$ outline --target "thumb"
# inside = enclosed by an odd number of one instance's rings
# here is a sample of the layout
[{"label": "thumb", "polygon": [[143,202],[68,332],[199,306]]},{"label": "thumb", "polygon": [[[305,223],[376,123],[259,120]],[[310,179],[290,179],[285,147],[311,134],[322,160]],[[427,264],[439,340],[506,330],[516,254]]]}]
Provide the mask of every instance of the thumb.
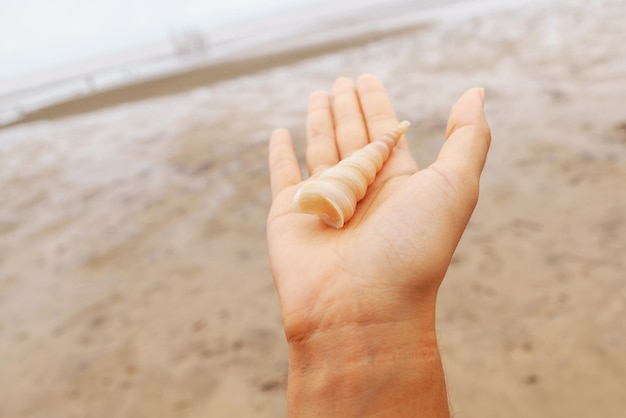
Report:
[{"label": "thumb", "polygon": [[446,140],[435,163],[438,167],[444,169],[458,179],[473,181],[477,184],[485,162],[491,139],[491,133],[483,110],[484,102],[484,88],[473,88],[464,93],[460,99],[452,107],[447,125]]}]

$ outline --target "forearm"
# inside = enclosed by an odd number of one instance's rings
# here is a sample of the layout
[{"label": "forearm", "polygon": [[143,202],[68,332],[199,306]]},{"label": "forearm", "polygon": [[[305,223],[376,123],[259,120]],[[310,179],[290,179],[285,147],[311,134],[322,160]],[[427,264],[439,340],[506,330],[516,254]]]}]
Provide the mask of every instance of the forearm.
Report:
[{"label": "forearm", "polygon": [[426,327],[410,322],[403,322],[394,324],[375,324],[364,327],[344,327],[316,333],[304,340],[289,342],[289,379],[288,392],[289,416],[293,418],[322,417],[399,417],[449,417],[447,397],[442,367],[433,327]]}]

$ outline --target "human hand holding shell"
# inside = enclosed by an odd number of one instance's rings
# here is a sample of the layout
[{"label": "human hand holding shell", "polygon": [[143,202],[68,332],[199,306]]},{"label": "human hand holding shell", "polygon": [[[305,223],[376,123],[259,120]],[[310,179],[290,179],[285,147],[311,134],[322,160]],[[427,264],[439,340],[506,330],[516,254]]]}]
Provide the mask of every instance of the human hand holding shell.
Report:
[{"label": "human hand holding shell", "polygon": [[[274,131],[269,146],[270,175],[273,200],[267,223],[268,250],[273,277],[280,299],[285,330],[290,349],[289,397],[301,387],[298,382],[311,376],[311,370],[301,376],[298,372],[317,363],[316,354],[330,352],[341,361],[341,352],[354,359],[354,353],[375,353],[402,359],[406,370],[410,370],[406,349],[436,350],[434,319],[436,295],[456,247],[477,201],[479,180],[489,147],[490,133],[483,111],[483,90],[478,88],[467,91],[452,108],[443,146],[436,161],[428,167],[420,170],[410,153],[406,138],[400,136],[396,145],[356,206],[351,217],[344,217],[345,225],[337,230],[316,217],[293,211],[294,198],[300,188],[318,181],[340,162],[400,125],[384,86],[374,76],[366,75],[354,82],[342,77],[334,83],[332,94],[317,91],[310,96],[307,123],[306,161],[310,178],[304,181],[289,132],[283,129]],[[438,356],[435,352],[429,364],[437,369]],[[304,394],[298,393],[299,405],[306,404]],[[401,381],[394,377],[386,376],[388,382]],[[321,362],[328,362],[330,357],[322,355]],[[317,404],[317,411],[323,411],[322,404]]]}]

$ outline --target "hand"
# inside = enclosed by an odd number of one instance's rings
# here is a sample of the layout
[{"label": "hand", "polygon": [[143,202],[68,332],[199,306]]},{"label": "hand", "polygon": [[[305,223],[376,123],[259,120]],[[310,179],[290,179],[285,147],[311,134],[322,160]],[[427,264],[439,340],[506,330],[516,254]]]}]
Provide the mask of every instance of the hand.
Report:
[{"label": "hand", "polygon": [[[289,392],[290,412],[306,416],[301,409],[311,400],[312,390],[297,388],[299,376],[314,381],[319,393],[331,370],[360,383],[334,394],[340,397],[342,405],[357,401],[359,394],[373,383],[359,380],[358,371],[375,360],[384,359],[385,365],[402,374],[393,363],[414,364],[428,374],[441,374],[439,387],[443,382],[434,329],[434,316],[437,291],[478,198],[479,179],[490,143],[490,132],[483,111],[484,91],[472,88],[452,108],[446,134],[447,139],[435,163],[421,171],[409,152],[406,140],[402,138],[365,196],[358,204],[353,218],[340,230],[328,227],[316,217],[290,212],[291,201],[303,178],[287,130],[276,130],[270,139],[269,156],[273,203],[268,217],[267,230],[270,261],[281,304],[286,335],[290,351],[290,375]],[[355,83],[345,78],[338,79],[333,86],[333,99],[326,92],[314,92],[308,100],[306,161],[311,178],[317,177],[321,172],[396,126],[398,121],[383,85],[372,75],[364,75]],[[375,415],[384,405],[378,404],[360,411],[361,416]],[[445,403],[445,386],[432,396]],[[395,375],[394,382],[410,382]],[[394,416],[404,416],[398,408]],[[344,408],[341,416],[350,416]],[[411,386],[421,384],[411,379]],[[319,398],[314,404],[322,408]]]}]

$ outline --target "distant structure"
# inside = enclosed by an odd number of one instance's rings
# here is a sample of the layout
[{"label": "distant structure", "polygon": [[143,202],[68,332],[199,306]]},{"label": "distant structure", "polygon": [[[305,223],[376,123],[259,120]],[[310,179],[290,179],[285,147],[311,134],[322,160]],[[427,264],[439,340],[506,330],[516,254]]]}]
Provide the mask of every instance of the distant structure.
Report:
[{"label": "distant structure", "polygon": [[85,90],[80,93],[89,94],[96,90],[96,85],[95,78],[93,74],[86,74],[83,78],[84,89]]},{"label": "distant structure", "polygon": [[26,113],[25,109],[24,109],[20,103],[16,103],[13,107],[13,110],[16,116],[19,118],[23,117]]},{"label": "distant structure", "polygon": [[176,54],[182,57],[189,57],[197,55],[205,55],[209,48],[209,43],[208,39],[200,30],[187,28],[180,30],[171,32],[171,39]]}]

